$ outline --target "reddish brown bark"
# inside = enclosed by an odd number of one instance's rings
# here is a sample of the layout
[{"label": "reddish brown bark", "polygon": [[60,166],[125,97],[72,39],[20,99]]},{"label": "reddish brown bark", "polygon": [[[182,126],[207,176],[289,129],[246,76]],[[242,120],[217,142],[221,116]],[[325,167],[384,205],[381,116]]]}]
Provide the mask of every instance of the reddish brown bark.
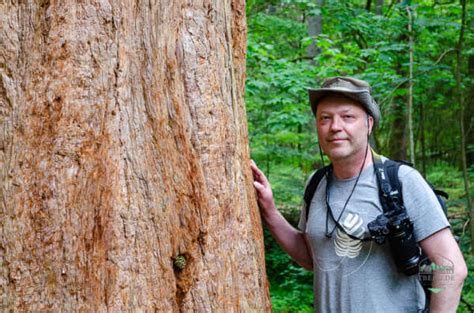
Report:
[{"label": "reddish brown bark", "polygon": [[[247,130],[243,99],[246,33],[244,1],[163,1],[117,1],[29,1],[13,4],[0,4],[0,120],[2,128],[0,150],[1,179],[0,234],[0,279],[1,311],[27,311],[269,311],[270,305],[265,272],[261,226],[249,169]],[[172,265],[178,256],[187,259],[183,270]]]}]

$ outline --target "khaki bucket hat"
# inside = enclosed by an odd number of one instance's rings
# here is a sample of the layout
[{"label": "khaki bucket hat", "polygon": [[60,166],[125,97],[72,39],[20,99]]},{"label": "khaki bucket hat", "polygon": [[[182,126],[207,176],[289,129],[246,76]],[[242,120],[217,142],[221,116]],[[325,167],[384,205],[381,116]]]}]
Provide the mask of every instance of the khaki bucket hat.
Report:
[{"label": "khaki bucket hat", "polygon": [[325,96],[332,93],[341,94],[360,103],[364,108],[368,114],[374,118],[375,126],[378,126],[381,116],[380,110],[378,105],[371,95],[371,86],[365,81],[350,77],[333,77],[326,80],[319,89],[308,89],[310,102],[313,113],[316,117],[316,111],[319,101]]}]

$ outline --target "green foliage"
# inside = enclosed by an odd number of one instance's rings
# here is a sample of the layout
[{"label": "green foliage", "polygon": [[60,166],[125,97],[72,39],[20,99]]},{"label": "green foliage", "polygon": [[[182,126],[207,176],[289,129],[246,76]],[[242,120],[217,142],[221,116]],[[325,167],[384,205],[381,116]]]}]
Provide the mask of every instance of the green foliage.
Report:
[{"label": "green foliage", "polygon": [[312,294],[312,273],[306,271],[293,262],[289,256],[281,250],[281,249],[271,236],[265,229],[265,245],[266,255],[267,275],[269,279],[272,304],[275,312],[312,312],[313,295]]},{"label": "green foliage", "polygon": [[[439,189],[446,191],[450,196],[451,200],[447,202],[450,208],[457,207],[456,200],[462,199],[464,195],[462,174],[458,168],[453,166],[446,162],[441,161],[436,163],[431,167],[430,171],[427,176],[427,179],[435,186]],[[464,205],[460,208],[464,210]]]},{"label": "green foliage", "polygon": [[[248,37],[246,99],[251,155],[271,181],[277,204],[289,220],[295,223],[298,218],[304,184],[309,174],[321,165],[313,117],[308,103],[307,88],[318,86],[327,76],[350,75],[369,81],[382,112],[382,123],[376,134],[377,151],[392,158],[393,147],[406,151],[403,133],[397,132],[405,127],[404,117],[408,91],[408,36],[414,36],[414,102],[415,148],[418,169],[424,161],[429,181],[450,193],[449,212],[454,231],[460,236],[462,249],[472,266],[466,208],[467,204],[461,171],[459,116],[461,110],[455,88],[456,46],[459,39],[461,8],[458,2],[420,0],[411,8],[414,13],[413,32],[408,34],[407,1],[385,3],[383,14],[377,15],[365,9],[366,1],[345,1],[327,0],[319,7],[316,0],[247,0]],[[312,288],[311,275],[300,268],[289,259],[266,234],[267,270],[271,285],[272,300],[276,312],[311,312]],[[464,62],[461,71],[461,90],[467,104],[473,96],[474,77],[469,75],[468,58],[474,63],[473,7],[471,2],[467,9],[467,27],[464,35],[465,41],[462,55]],[[308,36],[307,25],[309,17],[318,15],[322,17],[322,33],[314,37]],[[474,303],[472,267],[463,291],[463,302]],[[312,59],[307,58],[307,49],[312,44],[316,45],[319,53]],[[471,187],[474,175],[474,165],[469,163]],[[461,303],[460,312],[468,312],[468,306]],[[467,117],[466,128],[471,127],[472,117]],[[468,151],[472,156],[474,145],[471,141]]]}]

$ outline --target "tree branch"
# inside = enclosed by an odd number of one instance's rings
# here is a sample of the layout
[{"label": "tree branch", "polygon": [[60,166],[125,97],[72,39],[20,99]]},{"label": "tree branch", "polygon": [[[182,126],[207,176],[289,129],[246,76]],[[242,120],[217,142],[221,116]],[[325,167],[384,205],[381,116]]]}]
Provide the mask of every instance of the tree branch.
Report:
[{"label": "tree branch", "polygon": [[[399,87],[409,81],[411,80],[408,78],[406,78],[403,80],[394,88],[393,87],[392,91],[378,104],[381,105],[386,102]],[[456,49],[454,48],[450,48],[441,54],[441,55],[436,62],[433,63],[433,65],[437,65],[444,57],[447,53],[456,51]],[[414,76],[413,80],[417,77],[421,75],[430,71],[432,70],[430,69],[426,69],[428,70],[421,71],[417,73],[416,77]]]}]

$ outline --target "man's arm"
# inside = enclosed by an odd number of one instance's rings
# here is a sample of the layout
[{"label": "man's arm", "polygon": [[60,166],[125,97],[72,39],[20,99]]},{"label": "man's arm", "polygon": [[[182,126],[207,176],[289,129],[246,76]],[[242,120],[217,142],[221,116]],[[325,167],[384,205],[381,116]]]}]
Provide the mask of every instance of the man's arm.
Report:
[{"label": "man's arm", "polygon": [[449,228],[445,228],[431,235],[420,242],[421,247],[430,260],[437,266],[433,271],[433,288],[439,288],[439,292],[431,294],[430,309],[430,313],[439,312],[455,312],[458,305],[464,280],[467,275],[467,268],[463,257],[458,245],[453,237]]},{"label": "man's arm", "polygon": [[311,271],[313,266],[312,259],[309,249],[306,242],[305,235],[300,231],[294,228],[281,214],[277,209],[275,205],[270,184],[266,177],[253,161],[251,163],[251,167],[254,177],[254,185],[257,191],[259,204],[261,211],[261,215],[270,231],[272,235],[282,248],[286,252],[299,264],[306,269]]}]

